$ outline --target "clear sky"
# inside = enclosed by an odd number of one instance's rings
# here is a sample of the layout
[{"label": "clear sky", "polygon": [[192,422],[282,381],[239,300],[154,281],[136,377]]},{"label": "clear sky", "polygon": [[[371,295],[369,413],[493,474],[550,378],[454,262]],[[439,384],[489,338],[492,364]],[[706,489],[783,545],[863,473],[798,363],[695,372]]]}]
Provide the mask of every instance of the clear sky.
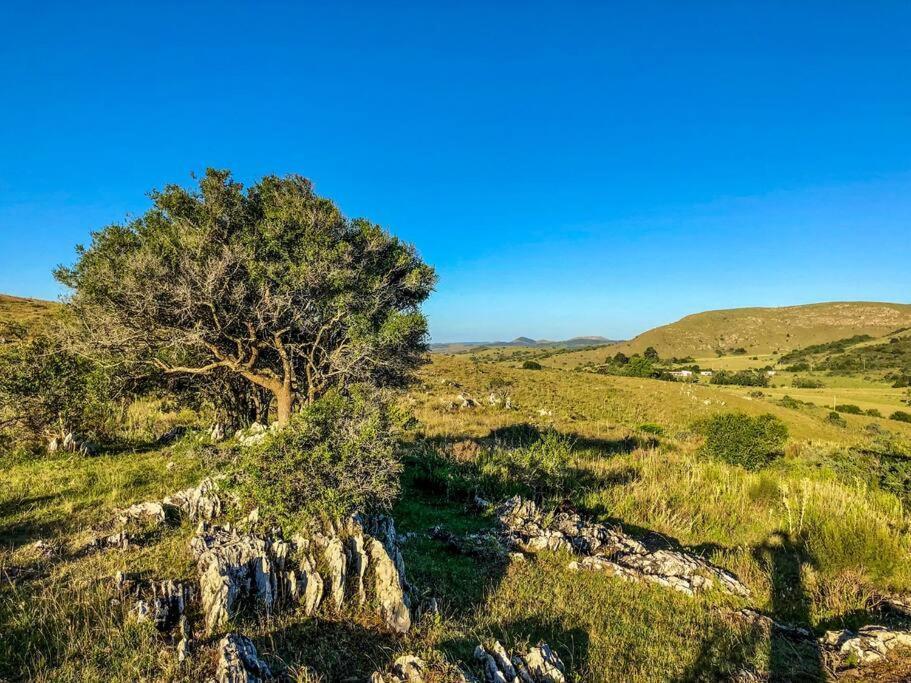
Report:
[{"label": "clear sky", "polygon": [[147,191],[212,166],[232,169],[240,180],[293,172],[308,176],[350,216],[366,216],[411,242],[439,270],[439,287],[426,307],[435,341],[600,334],[620,338],[704,309],[835,300],[911,301],[911,1],[733,2],[637,2],[198,3],[2,3],[0,14],[0,292],[51,298],[62,294],[49,273],[56,264],[72,262],[74,244],[87,241],[89,231],[145,210]]}]

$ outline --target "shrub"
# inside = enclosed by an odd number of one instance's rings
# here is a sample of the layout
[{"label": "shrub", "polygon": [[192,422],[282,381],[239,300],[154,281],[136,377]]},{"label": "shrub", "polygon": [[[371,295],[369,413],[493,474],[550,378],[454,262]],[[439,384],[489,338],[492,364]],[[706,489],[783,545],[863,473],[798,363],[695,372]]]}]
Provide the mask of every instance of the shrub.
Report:
[{"label": "shrub", "polygon": [[801,406],[802,402],[788,395],[784,395],[780,400],[779,403],[781,406],[792,409],[797,409]]},{"label": "shrub", "polygon": [[661,426],[651,423],[645,423],[640,425],[639,426],[639,430],[643,432],[659,436],[664,434],[664,430]]},{"label": "shrub", "polygon": [[813,389],[822,388],[825,386],[823,382],[817,379],[811,378],[806,378],[796,377],[792,382],[792,386],[796,388]]},{"label": "shrub", "polygon": [[522,369],[531,370],[540,370],[544,367],[536,361],[530,360],[525,360],[521,366]]},{"label": "shrub", "polygon": [[85,360],[67,351],[59,340],[43,335],[36,335],[30,338],[21,338],[10,344],[0,346],[0,426],[5,425],[9,428],[11,441],[36,442],[75,431],[81,436],[99,436],[105,426],[107,399],[113,392],[103,371],[93,367]]},{"label": "shrub", "polygon": [[710,383],[720,385],[729,385],[752,386],[767,387],[769,384],[769,378],[765,372],[749,370],[733,372],[722,370],[715,373],[712,377]]},{"label": "shrub", "polygon": [[872,408],[871,408],[864,411],[867,416],[875,417],[880,418],[882,417],[882,413],[878,409]]},{"label": "shrub", "polygon": [[769,464],[781,455],[788,435],[787,425],[770,413],[753,418],[743,413],[719,413],[697,423],[696,430],[705,437],[704,452],[714,458],[749,469],[759,469]]},{"label": "shrub", "polygon": [[895,411],[890,415],[890,419],[901,422],[911,423],[911,413],[903,411]]},{"label": "shrub", "polygon": [[356,386],[348,396],[333,390],[295,414],[286,427],[272,434],[259,446],[244,449],[241,454],[238,493],[246,508],[259,507],[260,515],[269,522],[292,528],[315,519],[338,519],[356,511],[389,508],[398,492],[401,466],[396,453],[397,436],[403,423],[402,417],[384,394]]},{"label": "shrub", "polygon": [[847,427],[847,423],[845,419],[836,411],[830,411],[825,419],[829,423],[842,428]]},{"label": "shrub", "polygon": [[841,413],[859,415],[863,414],[863,412],[859,406],[852,404],[845,404],[836,406],[836,410]]}]

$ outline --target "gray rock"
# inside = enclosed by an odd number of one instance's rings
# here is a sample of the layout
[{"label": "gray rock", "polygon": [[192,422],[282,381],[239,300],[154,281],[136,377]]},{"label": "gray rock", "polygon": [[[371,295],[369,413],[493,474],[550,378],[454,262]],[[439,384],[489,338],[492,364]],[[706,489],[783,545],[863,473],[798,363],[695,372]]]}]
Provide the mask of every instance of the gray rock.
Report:
[{"label": "gray rock", "polygon": [[644,544],[620,531],[602,524],[587,522],[575,513],[562,512],[549,515],[542,514],[533,502],[517,497],[508,500],[499,507],[497,512],[505,541],[509,547],[531,553],[543,550],[564,550],[583,556],[583,560],[572,562],[568,568],[604,571],[627,580],[651,582],[690,594],[716,588],[741,596],[748,596],[748,590],[733,574],[693,554],[680,550],[659,549],[650,550]]},{"label": "gray rock", "polygon": [[565,683],[565,668],[558,656],[546,643],[540,643],[524,654],[516,653],[510,658],[506,650],[499,641],[495,641],[488,647],[480,645],[475,649],[475,658],[481,663],[483,670],[483,678],[486,683]]},{"label": "gray rock", "polygon": [[410,611],[406,603],[402,583],[399,572],[394,561],[383,544],[373,537],[368,537],[365,542],[366,555],[369,559],[369,578],[373,596],[377,602],[380,614],[389,628],[398,633],[405,633],[410,629],[411,623]]},{"label": "gray rock", "polygon": [[195,487],[191,487],[166,497],[162,502],[163,505],[176,509],[180,514],[193,521],[210,521],[220,516],[224,510],[223,503],[218,493],[219,489],[218,484],[212,478],[205,478]]},{"label": "gray rock", "polygon": [[258,683],[272,676],[270,668],[259,656],[255,647],[250,639],[239,634],[231,633],[224,637],[219,644],[219,654],[216,677],[217,683]]},{"label": "gray rock", "polygon": [[900,630],[878,625],[869,625],[861,628],[857,631],[845,630],[828,632],[819,640],[822,646],[837,662],[841,666],[864,666],[883,660],[894,648],[911,648],[911,631]]}]

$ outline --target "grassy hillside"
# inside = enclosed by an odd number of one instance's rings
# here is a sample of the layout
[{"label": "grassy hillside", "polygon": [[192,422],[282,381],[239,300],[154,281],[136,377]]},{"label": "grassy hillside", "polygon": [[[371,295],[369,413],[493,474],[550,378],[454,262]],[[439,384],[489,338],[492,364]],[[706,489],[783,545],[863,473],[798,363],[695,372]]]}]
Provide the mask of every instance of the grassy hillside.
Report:
[{"label": "grassy hillside", "polygon": [[39,299],[24,298],[0,294],[0,336],[2,336],[2,330],[3,326],[10,323],[23,325],[27,327],[45,318],[59,307],[59,304]]},{"label": "grassy hillside", "polygon": [[[798,348],[861,335],[880,337],[911,324],[911,304],[864,302],[834,302],[775,308],[745,308],[710,311],[689,315],[676,322],[647,331],[630,340],[610,347],[610,352],[641,353],[649,346],[654,347],[662,357],[692,357],[701,358],[715,356],[717,352],[744,349],[748,355],[783,353]],[[604,349],[563,355],[552,364],[559,367],[572,367],[586,362],[603,361]]]}]

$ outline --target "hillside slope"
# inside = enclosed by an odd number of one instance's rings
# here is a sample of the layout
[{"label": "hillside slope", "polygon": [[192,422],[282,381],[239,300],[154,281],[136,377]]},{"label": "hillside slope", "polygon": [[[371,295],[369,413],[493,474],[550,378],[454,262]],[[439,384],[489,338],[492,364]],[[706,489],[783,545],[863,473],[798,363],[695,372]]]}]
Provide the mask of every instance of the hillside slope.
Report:
[{"label": "hillside slope", "polygon": [[[687,316],[676,322],[649,330],[629,341],[612,346],[610,352],[640,353],[650,346],[654,347],[662,357],[711,357],[719,350],[745,349],[750,355],[765,354],[777,351],[783,353],[793,349],[863,334],[879,337],[911,324],[911,304],[868,302],[833,302],[773,308],[744,308],[708,311]],[[561,364],[569,366],[601,358],[605,350],[566,354],[560,358]]]},{"label": "hillside slope", "polygon": [[0,333],[3,326],[10,323],[19,324],[29,327],[50,314],[59,307],[58,303],[37,299],[17,297],[0,293]]}]

